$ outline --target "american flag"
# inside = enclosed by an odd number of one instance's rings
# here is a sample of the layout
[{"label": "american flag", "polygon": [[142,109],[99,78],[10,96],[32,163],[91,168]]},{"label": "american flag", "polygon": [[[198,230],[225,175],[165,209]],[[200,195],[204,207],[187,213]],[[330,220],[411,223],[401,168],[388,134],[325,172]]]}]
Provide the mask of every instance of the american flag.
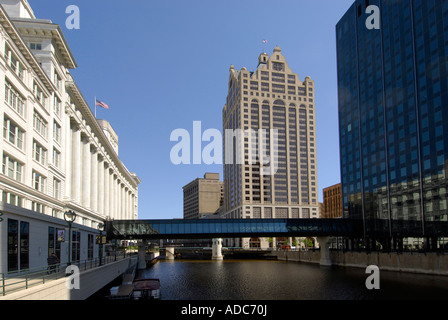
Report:
[{"label": "american flag", "polygon": [[97,106],[101,107],[105,109],[109,109],[109,106],[105,103],[96,99],[96,106]]},{"label": "american flag", "polygon": [[263,40],[263,43],[266,44],[269,42],[267,40]]}]

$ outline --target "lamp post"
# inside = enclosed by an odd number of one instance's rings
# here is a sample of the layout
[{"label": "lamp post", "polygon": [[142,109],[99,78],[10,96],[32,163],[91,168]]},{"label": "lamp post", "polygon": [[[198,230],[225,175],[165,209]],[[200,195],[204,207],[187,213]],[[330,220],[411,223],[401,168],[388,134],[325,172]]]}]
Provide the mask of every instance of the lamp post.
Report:
[{"label": "lamp post", "polygon": [[68,221],[69,227],[69,240],[68,253],[68,257],[67,266],[71,264],[71,258],[70,260],[71,254],[70,256],[71,244],[71,234],[72,224],[75,220],[77,216],[77,214],[73,211],[71,210],[64,213],[64,218],[67,223]]},{"label": "lamp post", "polygon": [[104,224],[100,223],[97,225],[97,229],[100,231],[99,248],[99,266],[103,265],[102,264],[102,246],[103,248],[102,239],[102,235],[104,228]]}]

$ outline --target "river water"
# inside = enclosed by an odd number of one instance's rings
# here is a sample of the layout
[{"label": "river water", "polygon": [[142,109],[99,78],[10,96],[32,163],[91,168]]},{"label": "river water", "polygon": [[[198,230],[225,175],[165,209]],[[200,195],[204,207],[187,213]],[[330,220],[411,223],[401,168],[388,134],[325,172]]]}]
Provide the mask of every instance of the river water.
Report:
[{"label": "river water", "polygon": [[311,264],[294,262],[263,260],[225,260],[221,261],[203,260],[179,260],[162,260],[145,270],[139,272],[139,277],[154,278],[159,278],[161,282],[161,288],[162,300],[364,300],[387,299],[448,299],[448,277],[427,275],[380,271],[380,289],[367,290],[365,283],[368,276],[363,268],[328,267]]}]

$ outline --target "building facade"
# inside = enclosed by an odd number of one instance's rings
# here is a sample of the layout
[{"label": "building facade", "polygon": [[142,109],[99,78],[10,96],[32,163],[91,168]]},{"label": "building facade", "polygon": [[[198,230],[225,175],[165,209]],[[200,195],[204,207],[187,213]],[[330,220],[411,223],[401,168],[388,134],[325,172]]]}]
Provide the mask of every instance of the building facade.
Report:
[{"label": "building facade", "polygon": [[[276,47],[270,57],[265,52],[260,55],[257,69],[252,73],[245,68],[238,70],[232,65],[230,69],[229,88],[226,105],[223,109],[224,149],[224,210],[226,218],[319,218],[316,146],[315,91],[314,81],[307,77],[302,81],[290,68],[279,47]],[[243,134],[228,135],[227,132],[239,132]]]},{"label": "building facade", "polygon": [[[448,93],[448,71],[447,67],[448,45],[448,1],[406,0],[400,1],[356,0],[336,26],[339,100],[339,119],[342,190],[344,217],[363,219],[365,237],[381,234],[391,238],[403,227],[414,227],[423,236],[430,231],[432,221],[447,221]],[[370,15],[366,10],[369,5],[376,5],[380,13],[379,29],[367,29],[366,22]]]},{"label": "building facade", "polygon": [[323,201],[321,214],[321,218],[333,219],[336,218],[342,218],[342,201],[341,184],[337,184],[323,189]]},{"label": "building facade", "polygon": [[[37,19],[26,0],[0,0],[0,88],[0,113],[3,127],[0,148],[2,167],[0,174],[1,211],[3,220],[0,224],[1,231],[0,272],[18,271],[32,267],[45,265],[47,256],[52,253],[69,251],[66,243],[57,242],[55,236],[57,230],[63,230],[68,227],[64,219],[64,212],[71,210],[77,214],[73,236],[76,242],[71,251],[73,259],[94,258],[92,236],[98,233],[97,226],[107,219],[136,219],[138,214],[138,187],[140,180],[135,174],[128,171],[118,156],[118,138],[111,133],[111,125],[106,121],[97,121],[70,73],[77,66],[60,27],[48,20]],[[69,259],[62,254],[61,261]]]},{"label": "building facade", "polygon": [[223,182],[220,181],[219,173],[206,173],[203,178],[198,178],[183,187],[184,214],[183,219],[199,219],[212,216],[218,213],[223,204]]}]

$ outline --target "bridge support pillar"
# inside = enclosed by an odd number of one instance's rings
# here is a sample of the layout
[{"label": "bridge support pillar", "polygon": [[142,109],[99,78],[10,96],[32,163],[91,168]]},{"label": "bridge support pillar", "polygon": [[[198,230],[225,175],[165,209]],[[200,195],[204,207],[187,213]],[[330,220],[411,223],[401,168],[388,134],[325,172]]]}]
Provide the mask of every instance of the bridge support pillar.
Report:
[{"label": "bridge support pillar", "polygon": [[329,242],[329,237],[327,236],[325,237],[317,237],[317,240],[319,244],[320,250],[320,265],[327,266],[331,266],[332,264],[330,257]]},{"label": "bridge support pillar", "polygon": [[174,247],[166,247],[165,250],[166,254],[165,252],[165,259],[168,260],[174,260],[175,256],[175,251]]},{"label": "bridge support pillar", "polygon": [[145,269],[146,269],[146,248],[147,242],[144,240],[138,242],[138,269],[142,270]]},{"label": "bridge support pillar", "polygon": [[213,245],[212,246],[212,260],[223,260],[222,249],[222,240],[221,238],[217,238],[212,240]]}]

